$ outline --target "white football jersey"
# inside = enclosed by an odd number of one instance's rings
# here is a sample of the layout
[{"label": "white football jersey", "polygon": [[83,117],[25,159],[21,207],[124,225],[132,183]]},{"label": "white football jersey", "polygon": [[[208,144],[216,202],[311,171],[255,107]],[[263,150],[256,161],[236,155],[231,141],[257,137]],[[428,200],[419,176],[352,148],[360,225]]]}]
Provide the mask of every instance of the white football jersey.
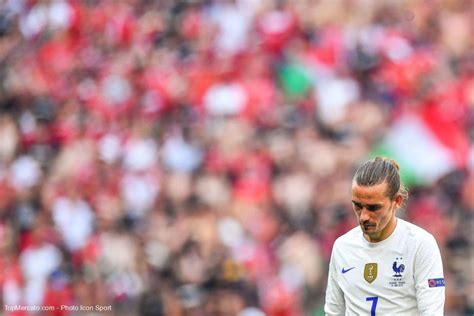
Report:
[{"label": "white football jersey", "polygon": [[397,218],[397,224],[393,233],[385,240],[375,243],[368,242],[364,237],[360,226],[356,227],[337,239],[333,247],[329,270],[328,283],[326,293],[325,311],[327,315],[442,315],[444,307],[445,295],[445,287],[441,255],[435,239],[430,233],[415,225]]}]

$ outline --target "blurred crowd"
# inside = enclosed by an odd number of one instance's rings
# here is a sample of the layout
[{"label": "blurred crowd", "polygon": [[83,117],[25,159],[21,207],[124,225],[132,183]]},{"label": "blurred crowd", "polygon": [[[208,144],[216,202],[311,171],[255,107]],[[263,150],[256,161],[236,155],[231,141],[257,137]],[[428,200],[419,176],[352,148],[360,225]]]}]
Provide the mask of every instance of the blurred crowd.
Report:
[{"label": "blurred crowd", "polygon": [[[112,312],[99,315],[190,315],[289,316],[322,315],[329,258],[333,240],[357,224],[351,208],[350,187],[353,173],[400,114],[435,106],[460,130],[470,149],[456,166],[436,180],[410,187],[410,200],[399,215],[429,230],[436,237],[442,252],[447,283],[446,314],[453,315],[474,314],[474,2],[469,0],[419,0],[382,1],[360,0],[208,0],[204,1],[138,0],[0,0],[0,305],[112,305]],[[74,315],[79,313],[57,310],[44,315]],[[29,315],[23,310],[4,315]]]}]

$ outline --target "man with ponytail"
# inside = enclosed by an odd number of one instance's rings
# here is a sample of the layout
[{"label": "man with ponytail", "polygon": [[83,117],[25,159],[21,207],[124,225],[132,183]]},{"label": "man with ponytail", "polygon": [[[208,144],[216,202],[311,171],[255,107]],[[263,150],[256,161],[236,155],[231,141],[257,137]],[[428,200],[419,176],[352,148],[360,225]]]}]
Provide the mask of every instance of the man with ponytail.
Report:
[{"label": "man with ponytail", "polygon": [[352,182],[352,205],[359,225],[337,239],[333,247],[329,269],[328,283],[326,293],[325,311],[327,315],[442,315],[445,301],[445,287],[441,257],[439,248],[434,237],[422,228],[396,217],[396,212],[407,200],[408,192],[401,182],[398,162],[384,157],[377,157],[364,163],[356,172]]}]

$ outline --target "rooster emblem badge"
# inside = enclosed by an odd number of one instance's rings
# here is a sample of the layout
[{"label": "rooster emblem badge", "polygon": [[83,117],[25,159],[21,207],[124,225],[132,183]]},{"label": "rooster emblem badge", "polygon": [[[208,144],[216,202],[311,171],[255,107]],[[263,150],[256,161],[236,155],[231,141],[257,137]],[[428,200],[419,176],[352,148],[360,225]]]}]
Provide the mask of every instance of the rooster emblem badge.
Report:
[{"label": "rooster emblem badge", "polygon": [[[402,277],[402,274],[405,268],[404,264],[401,264],[397,266],[397,261],[400,259],[398,258],[395,259],[397,260],[393,262],[392,268],[395,273],[393,276],[394,277]],[[402,259],[401,257],[400,260]]]}]

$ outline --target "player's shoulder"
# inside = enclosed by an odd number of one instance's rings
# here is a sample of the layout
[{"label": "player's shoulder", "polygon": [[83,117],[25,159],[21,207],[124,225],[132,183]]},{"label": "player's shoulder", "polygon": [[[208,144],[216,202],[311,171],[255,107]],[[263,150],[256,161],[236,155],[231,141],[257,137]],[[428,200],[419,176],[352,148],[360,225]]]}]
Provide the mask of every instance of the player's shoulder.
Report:
[{"label": "player's shoulder", "polygon": [[418,241],[418,243],[429,242],[435,240],[434,236],[429,232],[423,228],[419,226],[399,218],[398,219],[399,225],[401,226],[403,233],[412,238]]},{"label": "player's shoulder", "polygon": [[359,226],[356,226],[344,234],[338,237],[336,240],[334,245],[339,247],[353,244],[360,240],[362,235],[362,232]]}]

